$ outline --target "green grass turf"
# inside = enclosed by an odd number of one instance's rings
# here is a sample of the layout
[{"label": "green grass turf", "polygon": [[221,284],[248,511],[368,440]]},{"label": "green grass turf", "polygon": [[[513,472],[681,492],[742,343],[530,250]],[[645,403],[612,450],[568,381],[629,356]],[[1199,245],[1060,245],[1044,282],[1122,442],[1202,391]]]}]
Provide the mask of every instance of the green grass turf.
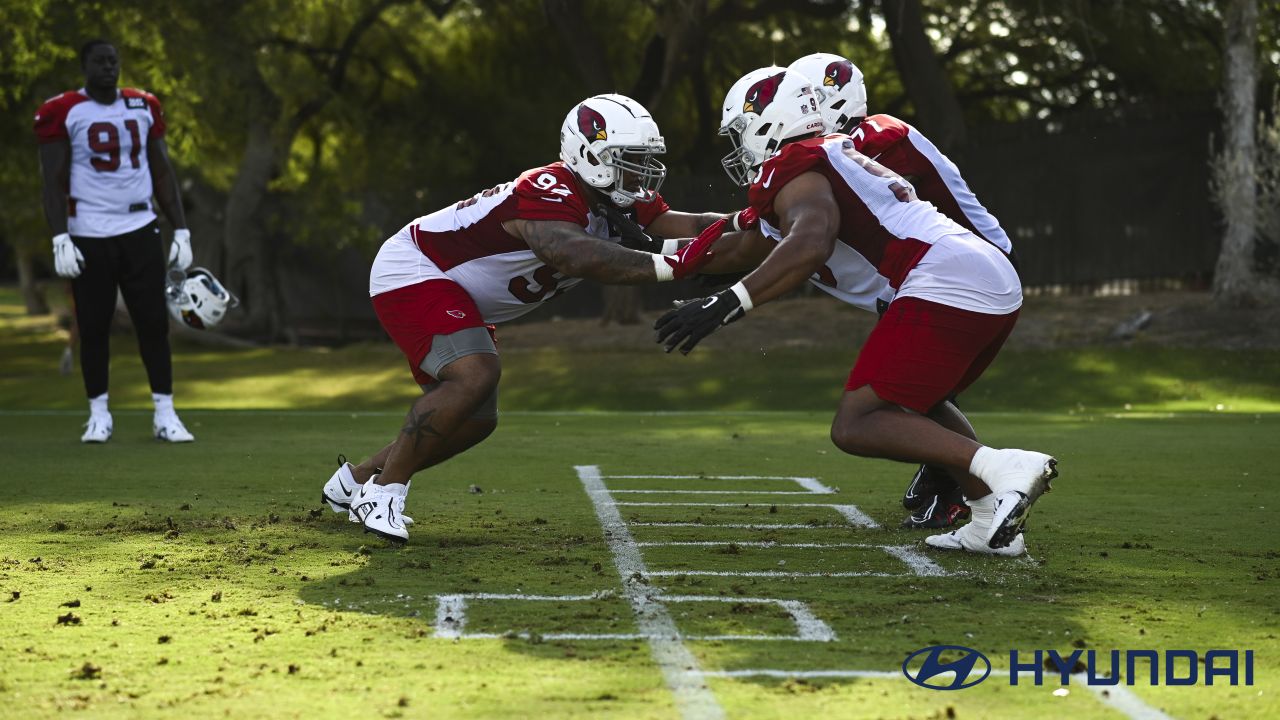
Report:
[{"label": "green grass turf", "polygon": [[[417,478],[407,508],[418,522],[407,547],[391,548],[327,511],[313,512],[336,452],[370,452],[398,429],[396,414],[188,411],[196,444],[170,447],[149,440],[149,412],[119,412],[113,442],[94,448],[77,443],[79,414],[0,414],[0,434],[12,489],[0,510],[0,701],[9,717],[55,717],[77,709],[86,717],[483,717],[626,718],[673,717],[677,710],[644,641],[554,641],[540,637],[553,632],[634,632],[635,625],[601,528],[572,466],[595,463],[605,473],[806,474],[841,489],[837,496],[775,496],[767,502],[853,502],[888,529],[896,524],[907,466],[846,457],[829,446],[825,411],[761,414],[512,414],[483,446]],[[1273,475],[1280,416],[1232,414],[1156,418],[1026,413],[977,415],[975,424],[993,444],[1040,447],[1061,457],[1063,474],[1030,519],[1031,562],[929,554],[939,565],[964,577],[750,578],[683,576],[652,578],[672,594],[801,599],[838,634],[833,643],[691,641],[686,644],[706,671],[757,668],[893,670],[913,650],[940,642],[977,647],[1003,669],[1009,649],[1253,648],[1256,686],[1134,687],[1136,696],[1177,718],[1271,718],[1280,714],[1280,577],[1274,516],[1280,497]],[[1054,686],[1013,688],[998,677],[960,693],[919,690],[902,679],[778,680],[713,678],[708,684],[729,717],[1118,718],[1083,687],[1054,698]],[[644,548],[649,570],[903,570],[892,558],[856,549],[743,548]],[[711,500],[753,507],[619,507],[627,521],[838,522],[827,509],[759,506],[760,496],[717,495]],[[692,539],[915,543],[923,533],[847,527],[768,531],[634,527],[636,541]],[[468,631],[531,633],[530,639],[446,640],[433,637],[435,595],[479,592],[572,595],[604,591],[598,600],[579,602],[474,601]],[[690,603],[669,605],[677,626],[690,635],[784,632],[790,623],[769,605]],[[681,495],[616,495],[632,500],[689,500]],[[612,489],[640,487],[643,481],[608,480]]]}]

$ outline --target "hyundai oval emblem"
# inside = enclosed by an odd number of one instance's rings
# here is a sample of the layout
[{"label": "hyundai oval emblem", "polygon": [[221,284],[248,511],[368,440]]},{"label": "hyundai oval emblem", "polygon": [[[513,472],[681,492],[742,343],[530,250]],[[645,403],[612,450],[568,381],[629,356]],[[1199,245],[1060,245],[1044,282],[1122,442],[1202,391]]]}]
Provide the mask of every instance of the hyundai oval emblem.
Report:
[{"label": "hyundai oval emblem", "polygon": [[[920,649],[908,656],[902,666],[903,674],[916,685],[933,690],[959,690],[977,685],[988,677],[991,671],[991,664],[983,653],[967,647],[952,645],[939,645]],[[923,659],[916,668],[911,667],[912,661],[923,655]],[[945,652],[954,658],[944,663],[942,657]],[[950,678],[944,677],[947,673],[954,673]],[[938,682],[930,683],[933,678],[938,678]]]}]

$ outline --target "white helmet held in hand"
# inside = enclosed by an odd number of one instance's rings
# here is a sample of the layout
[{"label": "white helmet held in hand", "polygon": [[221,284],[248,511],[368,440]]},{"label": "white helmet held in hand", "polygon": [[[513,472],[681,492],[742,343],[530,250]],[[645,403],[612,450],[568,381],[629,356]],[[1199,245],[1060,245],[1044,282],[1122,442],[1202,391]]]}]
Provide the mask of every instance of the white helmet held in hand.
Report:
[{"label": "white helmet held in hand", "polygon": [[855,124],[867,115],[867,95],[863,73],[849,60],[841,56],[828,53],[815,53],[803,57],[792,63],[787,69],[799,73],[813,84],[821,112],[828,125],[828,132],[848,133]]},{"label": "white helmet held in hand", "polygon": [[776,152],[785,141],[795,138],[814,136],[824,132],[824,124],[812,85],[804,76],[784,68],[774,66],[754,70],[737,81],[727,93],[723,107],[720,134],[728,136],[735,149],[721,160],[725,170],[736,183],[743,186],[749,185],[763,163]]},{"label": "white helmet held in hand", "polygon": [[238,305],[238,299],[223,287],[207,269],[197,267],[186,271],[173,269],[169,271],[166,282],[166,297],[169,310],[174,319],[196,329],[212,328],[221,322],[227,310]]},{"label": "white helmet held in hand", "polygon": [[618,94],[605,94],[588,98],[574,107],[566,116],[560,132],[561,158],[576,175],[588,184],[607,193],[612,203],[620,207],[628,207],[637,201],[646,202],[653,198],[666,175],[666,167],[653,156],[665,153],[665,142],[655,122],[647,110],[634,100]]}]

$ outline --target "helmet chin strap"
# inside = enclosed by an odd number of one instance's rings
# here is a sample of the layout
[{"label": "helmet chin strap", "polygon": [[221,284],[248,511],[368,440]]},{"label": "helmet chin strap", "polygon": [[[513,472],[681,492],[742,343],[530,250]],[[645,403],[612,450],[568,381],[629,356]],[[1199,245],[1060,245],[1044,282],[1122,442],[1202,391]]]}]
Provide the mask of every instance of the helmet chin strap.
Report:
[{"label": "helmet chin strap", "polygon": [[633,195],[625,193],[615,188],[609,194],[610,201],[616,206],[624,208],[632,206],[636,200]]}]

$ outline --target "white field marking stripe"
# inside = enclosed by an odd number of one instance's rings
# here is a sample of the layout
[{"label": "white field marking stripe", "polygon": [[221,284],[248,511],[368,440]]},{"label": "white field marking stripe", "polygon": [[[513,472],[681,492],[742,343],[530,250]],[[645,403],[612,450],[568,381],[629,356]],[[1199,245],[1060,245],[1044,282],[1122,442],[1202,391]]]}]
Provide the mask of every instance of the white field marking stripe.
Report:
[{"label": "white field marking stripe", "polygon": [[651,653],[675,699],[676,706],[685,720],[718,719],[725,716],[715,697],[697,673],[700,669],[697,660],[683,643],[674,621],[662,601],[649,595],[650,590],[642,580],[649,574],[641,553],[616,507],[597,466],[575,466],[578,477],[593,505],[622,583],[623,594],[631,604],[641,633],[647,636]]},{"label": "white field marking stripe", "polygon": [[665,602],[708,602],[762,604],[775,604],[790,614],[797,627],[796,641],[829,642],[836,640],[836,635],[830,626],[816,617],[803,601],[768,598],[749,598],[714,596],[680,596],[665,595],[661,598]]},{"label": "white field marking stripe", "polygon": [[753,677],[759,676],[781,678],[903,678],[901,671],[836,670],[794,671],[774,669],[747,669],[745,670],[713,671],[705,671],[701,673],[703,677],[720,677],[724,678]]},{"label": "white field marking stripe", "polygon": [[1088,673],[1077,673],[1070,676],[1093,693],[1101,703],[1121,713],[1134,720],[1173,720],[1170,716],[1155,708],[1149,706],[1123,684],[1107,686],[1094,686],[1088,685]]},{"label": "white field marking stripe", "polygon": [[[681,638],[687,641],[755,641],[800,642],[829,641],[824,638],[799,635],[686,635]],[[581,633],[549,633],[536,635],[544,641],[575,640],[579,641],[608,640],[631,641],[638,640],[663,640],[663,636],[634,633],[603,634]],[[488,640],[514,638],[527,639],[534,637],[534,633],[520,632],[518,633],[470,633],[459,636],[459,640]],[[688,671],[695,677],[700,677],[706,674],[699,671]]]},{"label": "white field marking stripe", "polygon": [[668,490],[646,489],[612,489],[612,494],[686,494],[709,495],[796,495],[809,496],[816,493],[808,491],[775,491],[753,490]]},{"label": "white field marking stripe", "polygon": [[776,548],[855,548],[878,549],[884,550],[892,546],[858,543],[781,543],[773,541],[648,541],[636,543],[641,547],[692,546],[722,546],[735,545],[741,547]]},{"label": "white field marking stripe", "polygon": [[710,528],[751,529],[820,529],[847,528],[847,525],[837,524],[819,524],[815,525],[803,524],[754,524],[726,523],[722,524],[691,522],[631,522],[630,527],[687,527]]},{"label": "white field marking stripe", "polygon": [[602,591],[587,595],[538,595],[516,594],[482,593],[463,593],[438,596],[441,597],[487,600],[511,600],[534,601],[578,601],[609,600],[617,596],[610,591]]},{"label": "white field marking stripe", "polygon": [[812,479],[789,476],[732,475],[602,475],[601,479],[660,479],[683,480],[773,480],[798,481]]},{"label": "white field marking stripe", "polygon": [[901,545],[897,546],[881,546],[884,551],[902,561],[918,576],[936,577],[945,576],[950,574],[930,559],[923,555],[916,547],[909,545]]},{"label": "white field marking stripe", "polygon": [[[839,513],[852,525],[874,529],[880,527],[877,523],[864,513],[855,505],[820,503],[755,503],[757,507],[763,508],[767,505],[779,507],[801,507],[830,508],[835,510]],[[614,501],[613,505],[629,507],[635,506],[654,507],[724,507],[749,508],[753,504],[745,503],[676,502],[618,502]]]},{"label": "white field marking stripe", "polygon": [[804,477],[792,478],[795,482],[811,492],[817,494],[835,494],[836,490],[820,482],[816,478]]},{"label": "white field marking stripe", "polygon": [[456,639],[460,637],[465,627],[465,609],[466,603],[465,599],[457,595],[438,595],[437,600],[437,605],[435,623],[435,637],[443,639]]},{"label": "white field marking stripe", "polygon": [[689,570],[659,570],[649,572],[648,575],[656,577],[679,576],[753,577],[812,578],[877,577],[910,577],[909,575],[880,572],[844,571],[822,572],[753,571],[711,571]]}]

